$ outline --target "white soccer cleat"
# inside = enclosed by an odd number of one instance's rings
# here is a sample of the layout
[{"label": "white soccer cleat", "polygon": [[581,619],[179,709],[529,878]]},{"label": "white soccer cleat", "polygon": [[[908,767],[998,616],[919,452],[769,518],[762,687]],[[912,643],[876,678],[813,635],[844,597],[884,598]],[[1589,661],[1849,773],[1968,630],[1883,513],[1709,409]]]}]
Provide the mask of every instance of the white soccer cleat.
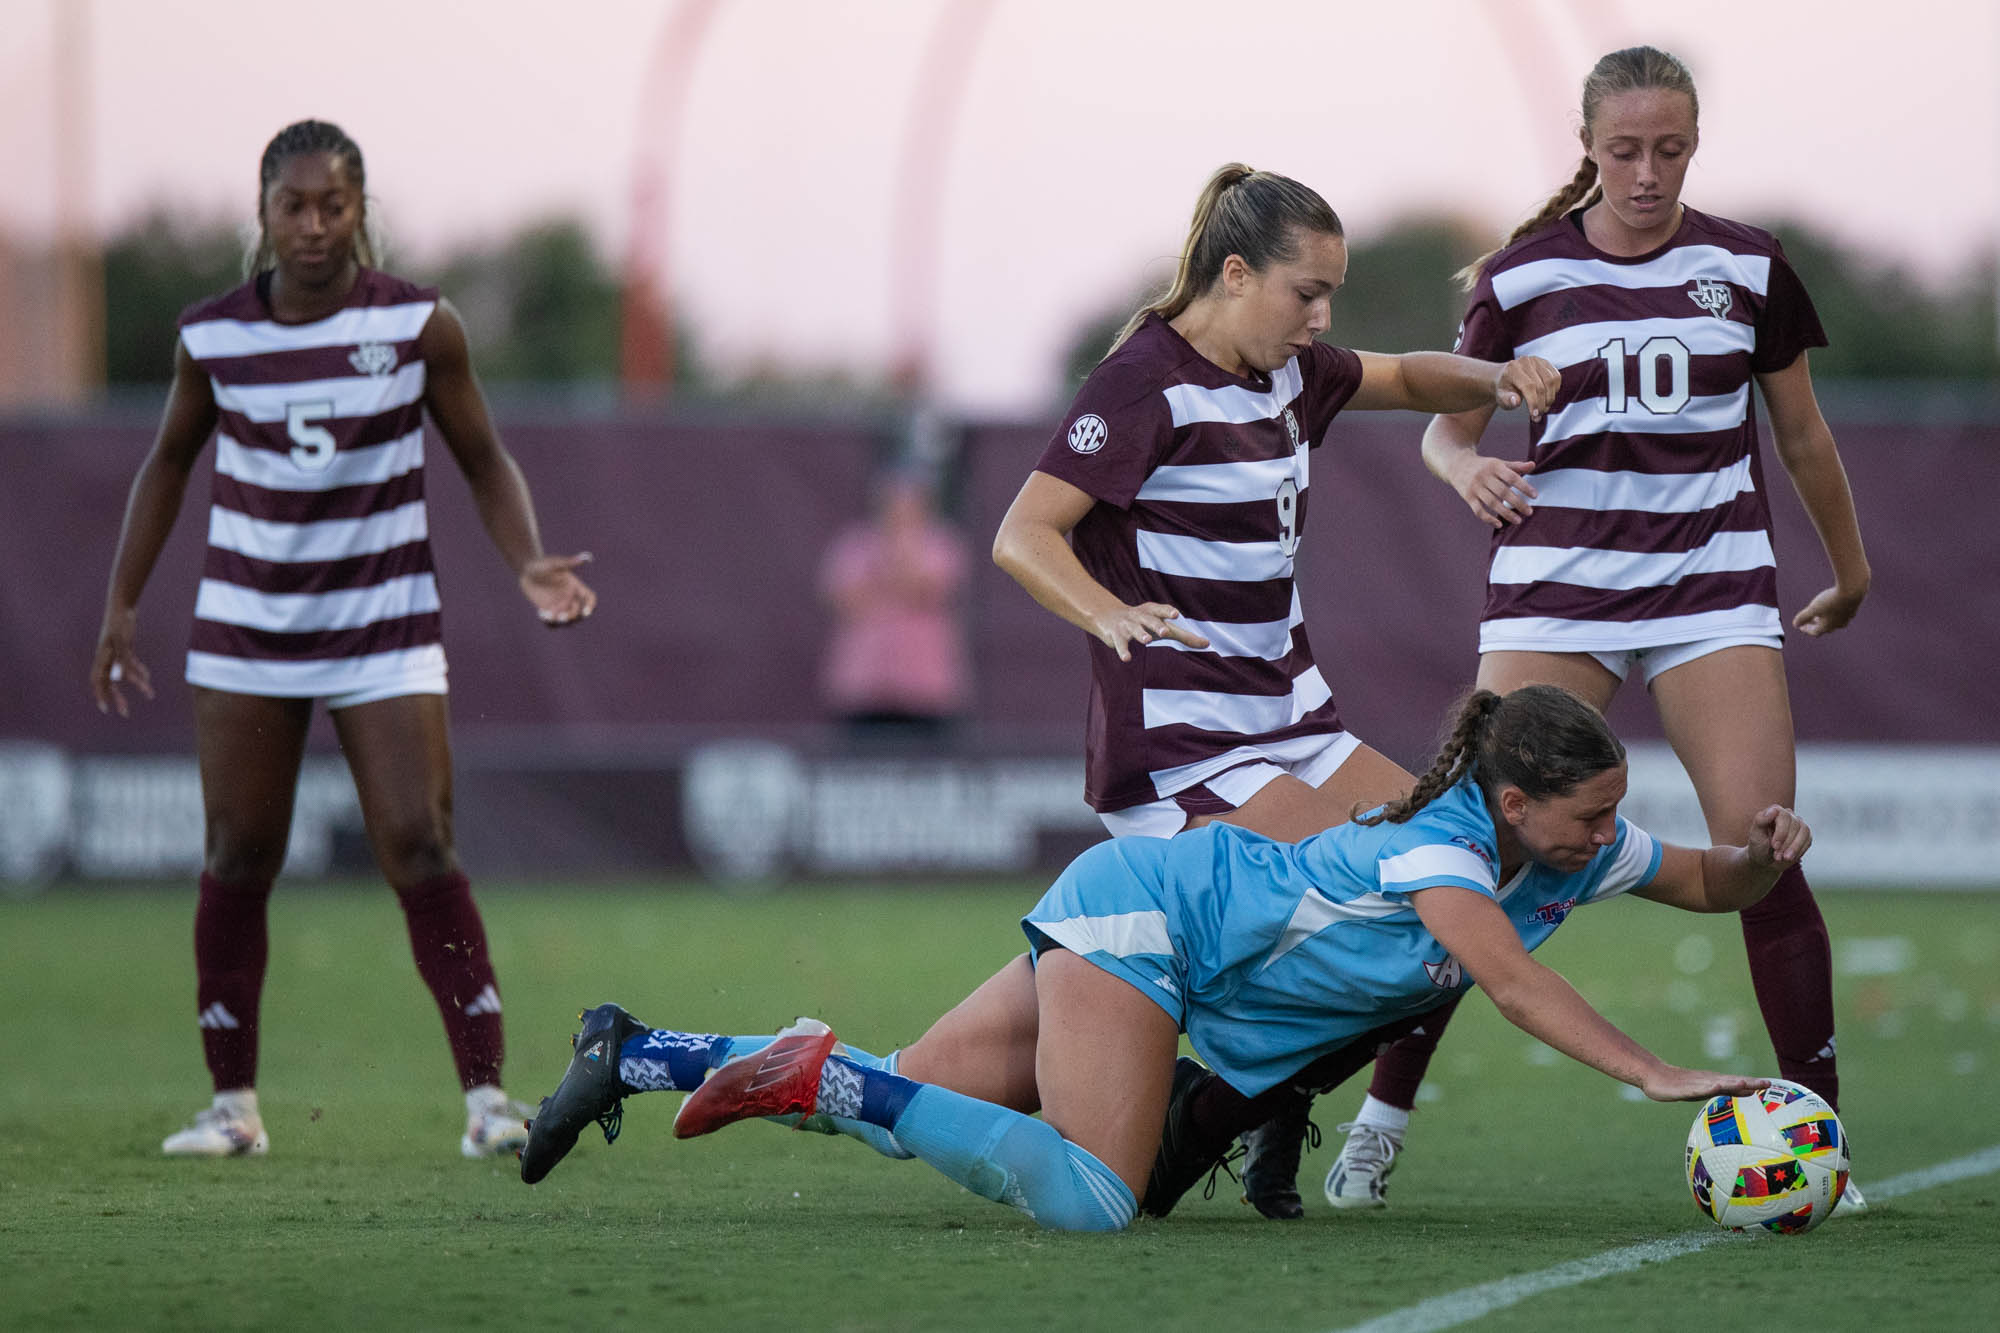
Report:
[{"label": "white soccer cleat", "polygon": [[1368,1209],[1385,1207],[1386,1179],[1394,1168],[1400,1146],[1396,1140],[1378,1128],[1358,1122],[1348,1122],[1337,1127],[1349,1135],[1325,1180],[1325,1196],[1331,1206],[1341,1209]]},{"label": "white soccer cleat", "polygon": [[1841,1195],[1828,1219],[1830,1221],[1846,1216],[1868,1212],[1868,1205],[1858,1186],[1850,1175]]},{"label": "white soccer cleat", "polygon": [[508,1097],[500,1088],[475,1089],[467,1094],[467,1123],[460,1145],[462,1156],[469,1159],[488,1158],[516,1152],[526,1145],[530,1135],[525,1122],[535,1114],[534,1108]]},{"label": "white soccer cleat", "polygon": [[257,1111],[212,1106],[197,1113],[191,1125],[167,1137],[162,1144],[162,1153],[171,1156],[212,1157],[259,1156],[268,1153],[269,1141]]}]

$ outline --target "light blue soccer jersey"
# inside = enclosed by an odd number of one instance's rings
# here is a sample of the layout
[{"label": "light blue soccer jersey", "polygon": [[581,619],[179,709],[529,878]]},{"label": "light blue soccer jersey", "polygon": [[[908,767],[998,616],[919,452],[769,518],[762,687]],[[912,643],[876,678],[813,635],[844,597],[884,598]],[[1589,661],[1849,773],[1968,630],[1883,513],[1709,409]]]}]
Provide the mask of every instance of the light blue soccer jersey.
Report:
[{"label": "light blue soccer jersey", "polygon": [[1200,1056],[1240,1091],[1253,1097],[1382,1023],[1434,1008],[1471,984],[1458,963],[1423,926],[1408,895],[1431,886],[1456,885],[1497,900],[1529,951],[1539,946],[1574,908],[1650,884],[1660,865],[1660,846],[1645,831],[1619,817],[1616,839],[1578,873],[1532,863],[1500,886],[1496,832],[1477,785],[1465,779],[1403,824],[1342,825],[1296,844],[1280,843],[1222,822],[1168,839],[1134,837],[1099,844],[1074,861],[1022,923],[1034,950],[1060,944],[1132,983],[1174,1016]]}]

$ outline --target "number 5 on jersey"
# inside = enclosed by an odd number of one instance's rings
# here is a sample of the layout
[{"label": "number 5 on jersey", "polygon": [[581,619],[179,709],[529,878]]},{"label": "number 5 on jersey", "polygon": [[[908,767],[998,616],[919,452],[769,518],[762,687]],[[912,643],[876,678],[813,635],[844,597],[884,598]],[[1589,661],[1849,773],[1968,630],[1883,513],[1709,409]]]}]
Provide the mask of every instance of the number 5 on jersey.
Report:
[{"label": "number 5 on jersey", "polygon": [[334,413],[334,405],[330,400],[288,404],[286,410],[286,432],[295,445],[290,451],[291,460],[302,470],[315,472],[326,469],[332,463],[336,449],[335,436],[325,427],[313,424],[316,420],[331,417]]}]

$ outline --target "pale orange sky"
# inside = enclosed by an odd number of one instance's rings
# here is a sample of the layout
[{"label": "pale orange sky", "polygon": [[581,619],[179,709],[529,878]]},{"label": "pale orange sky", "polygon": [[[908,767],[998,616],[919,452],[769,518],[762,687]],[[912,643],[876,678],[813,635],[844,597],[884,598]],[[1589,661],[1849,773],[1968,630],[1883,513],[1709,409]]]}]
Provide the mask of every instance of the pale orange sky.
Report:
[{"label": "pale orange sky", "polygon": [[[1317,0],[1203,5],[1184,0],[996,0],[947,131],[954,149],[937,194],[939,273],[931,304],[937,389],[954,406],[991,412],[1040,409],[1058,389],[1058,357],[1077,325],[1169,266],[1202,179],[1232,157],[1296,176],[1321,189],[1361,240],[1414,212],[1452,212],[1499,232],[1546,196],[1573,168],[1576,88],[1601,51],[1645,40],[1681,54],[1701,84],[1703,141],[1684,197],[1698,207],[1756,222],[1798,216],[1937,278],[1993,247],[2000,221],[2000,8],[1986,0],[1677,0],[1407,0],[1391,5]],[[361,144],[390,242],[418,255],[549,212],[582,215],[614,256],[623,252],[645,74],[676,0],[593,0],[556,24],[549,4],[524,0],[348,0],[316,8],[251,0],[90,0],[87,217],[106,228],[160,201],[197,214],[249,217],[260,148],[281,124],[308,115],[338,120]],[[893,203],[920,58],[948,0],[723,0],[695,67],[665,243],[680,296],[710,355],[729,370],[764,362],[877,375],[895,345]],[[1,227],[35,238],[58,217],[52,35],[57,0],[0,0]]]}]

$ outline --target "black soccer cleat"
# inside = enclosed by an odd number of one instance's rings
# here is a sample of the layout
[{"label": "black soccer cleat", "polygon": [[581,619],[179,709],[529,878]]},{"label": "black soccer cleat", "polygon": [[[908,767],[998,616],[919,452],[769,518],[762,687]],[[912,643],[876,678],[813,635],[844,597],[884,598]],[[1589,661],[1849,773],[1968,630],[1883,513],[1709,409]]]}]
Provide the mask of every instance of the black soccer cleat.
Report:
[{"label": "black soccer cleat", "polygon": [[1319,1147],[1319,1128],[1309,1119],[1310,1101],[1303,1097],[1290,1104],[1265,1123],[1242,1134],[1244,1153],[1240,1182],[1243,1188],[1243,1199],[1265,1217],[1275,1220],[1299,1220],[1305,1213],[1297,1182],[1302,1152],[1310,1135],[1311,1147]]},{"label": "black soccer cleat", "polygon": [[607,1144],[614,1142],[620,1132],[625,1088],[618,1075],[621,1047],[629,1037],[650,1029],[618,1006],[606,1003],[579,1014],[581,1029],[572,1039],[574,1054],[555,1094],[542,1100],[539,1113],[528,1125],[528,1141],[520,1153],[522,1181],[532,1185],[546,1176],[573,1148],[584,1125],[594,1121],[601,1127]]},{"label": "black soccer cleat", "polygon": [[1207,1174],[1209,1182],[1205,1197],[1213,1193],[1215,1171],[1223,1166],[1232,1138],[1203,1133],[1193,1110],[1196,1096],[1213,1075],[1205,1066],[1183,1055],[1178,1059],[1173,1074],[1168,1108],[1159,1148],[1139,1211],[1147,1216],[1165,1217],[1189,1189]]}]

